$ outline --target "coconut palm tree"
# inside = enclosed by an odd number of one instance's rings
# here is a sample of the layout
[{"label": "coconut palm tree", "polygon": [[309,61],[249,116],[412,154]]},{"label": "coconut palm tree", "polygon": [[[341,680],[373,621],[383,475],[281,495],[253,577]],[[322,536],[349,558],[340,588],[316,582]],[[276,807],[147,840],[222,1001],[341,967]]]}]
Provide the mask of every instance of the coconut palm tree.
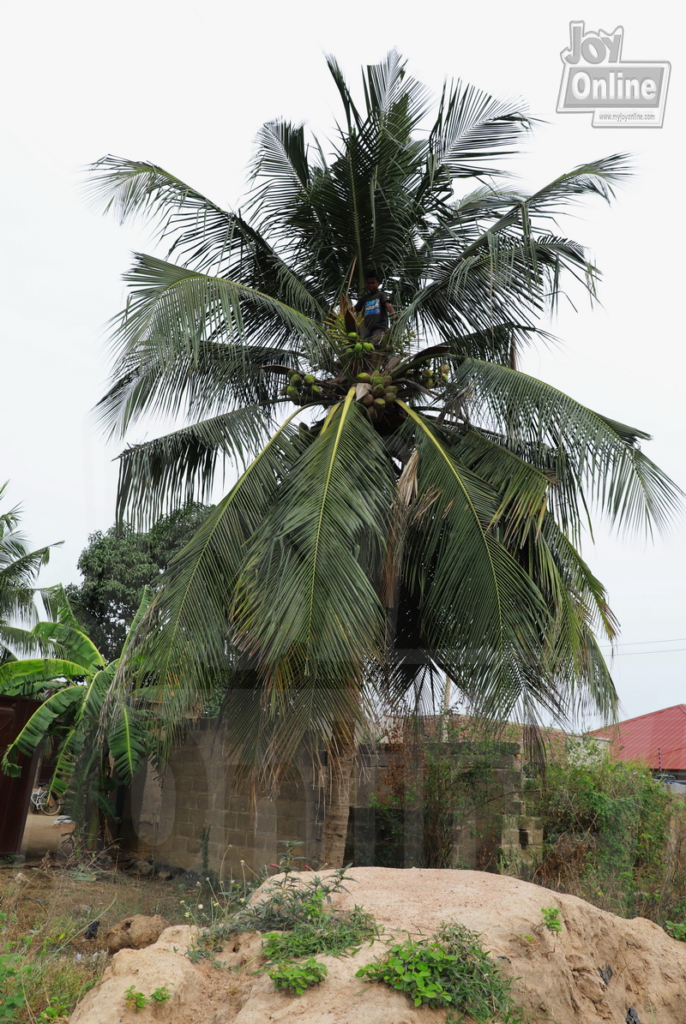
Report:
[{"label": "coconut palm tree", "polygon": [[[32,697],[42,702],[20,732],[3,753],[2,770],[9,775],[20,775],[19,755],[31,756],[52,737],[54,747],[54,767],[48,794],[61,800],[69,793],[71,811],[79,821],[89,821],[93,838],[97,833],[98,813],[115,813],[107,796],[113,780],[110,768],[111,755],[116,775],[128,779],[148,750],[144,728],[145,712],[122,704],[117,718],[111,716],[104,734],[99,729],[102,705],[117,670],[120,659],[107,663],[74,616],[63,589],[58,586],[44,592],[44,600],[55,620],[37,622],[30,631],[15,630],[12,639],[31,655],[0,664],[0,695]],[[150,600],[150,593],[146,588],[134,624],[144,615]]]},{"label": "coconut palm tree", "polygon": [[[0,662],[12,657],[14,626],[34,623],[38,616],[35,601],[36,590],[35,585],[36,577],[41,567],[49,562],[50,546],[30,551],[25,537],[18,529],[21,509],[17,506],[5,512],[0,512]],[[0,486],[0,501],[7,487],[7,483]]]},{"label": "coconut palm tree", "polygon": [[[647,434],[587,408],[516,368],[519,352],[545,334],[539,324],[570,280],[594,292],[597,272],[581,245],[559,234],[555,218],[586,195],[609,200],[627,172],[623,155],[583,164],[530,194],[513,187],[501,166],[532,126],[522,109],[460,82],[446,84],[433,115],[429,94],[395,52],[363,74],[364,104],[357,104],[335,60],[327,60],[343,107],[332,144],[308,136],[301,125],[272,121],[259,132],[245,212],[226,211],[157,165],[109,156],[93,166],[91,198],[121,219],[147,215],[171,245],[166,259],[137,253],[127,276],[130,298],[114,326],[114,379],[98,410],[110,430],[122,436],[151,412],[180,417],[177,431],[128,448],[121,454],[118,511],[143,526],[192,497],[208,500],[219,465],[242,463],[243,472],[172,566],[139,631],[139,642],[165,691],[164,736],[208,688],[222,685],[236,747],[265,767],[286,762],[304,741],[332,755],[324,859],[341,863],[348,809],[348,786],[357,726],[368,703],[426,689],[446,673],[479,715],[566,718],[585,705],[610,716],[618,700],[594,632],[614,638],[616,626],[602,587],[578,552],[582,530],[595,511],[619,527],[662,527],[678,491],[640,449]],[[348,296],[355,281],[359,295],[373,266],[398,311],[379,349],[364,340]],[[117,684],[125,693],[129,674],[124,657]]]}]

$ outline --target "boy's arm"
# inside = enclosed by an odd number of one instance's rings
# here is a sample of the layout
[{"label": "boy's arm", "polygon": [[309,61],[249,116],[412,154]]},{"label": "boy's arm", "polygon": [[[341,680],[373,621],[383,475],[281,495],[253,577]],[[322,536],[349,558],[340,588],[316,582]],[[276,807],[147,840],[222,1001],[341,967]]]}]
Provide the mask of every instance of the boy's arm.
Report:
[{"label": "boy's arm", "polygon": [[394,308],[390,302],[391,301],[387,301],[384,303],[384,307],[389,313],[394,314],[395,312]]}]

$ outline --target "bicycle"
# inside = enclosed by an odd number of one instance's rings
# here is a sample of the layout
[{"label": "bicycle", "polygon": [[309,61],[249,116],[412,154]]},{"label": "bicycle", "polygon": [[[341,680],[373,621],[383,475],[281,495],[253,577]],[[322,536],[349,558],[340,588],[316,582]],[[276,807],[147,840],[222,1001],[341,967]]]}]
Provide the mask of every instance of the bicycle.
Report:
[{"label": "bicycle", "polygon": [[61,802],[51,791],[48,786],[44,784],[40,784],[32,791],[31,798],[31,803],[36,813],[41,813],[50,816],[54,816],[60,813],[61,809]]}]

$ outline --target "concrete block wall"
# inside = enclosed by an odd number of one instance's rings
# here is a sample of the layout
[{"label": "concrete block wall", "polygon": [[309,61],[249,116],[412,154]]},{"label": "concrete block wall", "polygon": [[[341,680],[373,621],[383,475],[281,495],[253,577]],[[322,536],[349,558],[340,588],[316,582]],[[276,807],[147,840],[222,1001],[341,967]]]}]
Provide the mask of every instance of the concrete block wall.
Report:
[{"label": "concrete block wall", "polygon": [[303,843],[298,852],[309,861],[319,862],[323,815],[321,798],[311,767],[305,759],[287,769],[276,799],[272,800],[251,791],[238,778],[238,766],[224,755],[222,733],[213,719],[205,719],[197,723],[188,733],[183,743],[173,750],[162,778],[157,778],[150,764],[138,774],[131,788],[123,836],[125,845],[141,856],[152,856],[158,864],[199,872],[208,869],[227,877],[240,877],[244,869],[257,871],[269,863],[275,863],[285,848],[279,842],[291,840]]},{"label": "concrete block wall", "polygon": [[[141,856],[152,856],[157,864],[200,872],[209,869],[227,878],[277,862],[285,840],[301,842],[298,852],[312,868],[321,866],[325,792],[307,756],[285,769],[276,798],[250,793],[238,778],[238,766],[225,756],[223,732],[215,720],[207,719],[196,723],[173,753],[160,780],[150,765],[137,777],[131,789],[123,837],[125,844]],[[521,747],[516,743],[503,745],[501,754],[493,763],[483,807],[477,806],[461,825],[451,860],[454,867],[487,868],[493,865],[498,849],[506,849],[508,857],[530,860],[542,843],[539,824],[528,818],[522,796]],[[387,863],[379,857],[381,843],[388,854],[389,839],[379,832],[373,797],[388,795],[384,779],[400,755],[390,744],[362,745],[351,789],[351,815],[346,859],[358,864]],[[392,866],[422,865],[421,812],[409,807],[399,813],[407,827],[405,840],[394,847]]]}]

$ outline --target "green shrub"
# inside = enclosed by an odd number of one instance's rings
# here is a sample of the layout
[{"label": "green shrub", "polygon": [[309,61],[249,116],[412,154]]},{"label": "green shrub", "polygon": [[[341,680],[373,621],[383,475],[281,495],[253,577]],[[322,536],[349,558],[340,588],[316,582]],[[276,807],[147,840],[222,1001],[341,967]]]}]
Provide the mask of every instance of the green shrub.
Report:
[{"label": "green shrub", "polygon": [[277,989],[287,990],[298,996],[302,995],[307,989],[321,983],[328,973],[325,965],[311,958],[299,963],[282,963],[278,965],[269,972],[269,976]]},{"label": "green shrub", "polygon": [[274,930],[291,931],[302,924],[316,924],[332,912],[331,895],[346,890],[345,883],[352,880],[346,873],[346,868],[335,870],[326,880],[316,875],[305,878],[293,875],[292,870],[285,870],[281,878],[271,882],[266,891],[257,902],[252,900],[230,917],[225,926],[229,931],[249,931],[270,932]]},{"label": "green shrub", "polygon": [[373,795],[370,805],[374,808],[376,840],[374,851],[368,851],[367,862],[381,866],[443,868],[453,867],[455,845],[466,823],[478,807],[480,828],[488,832],[495,826],[502,811],[502,785],[493,768],[511,751],[511,745],[489,737],[475,736],[470,725],[465,725],[462,716],[447,714],[428,720],[423,716],[409,717],[404,724],[402,735],[387,745],[393,759],[381,777],[382,793]]},{"label": "green shrub", "polygon": [[467,1019],[478,1024],[491,1024],[496,1019],[503,1024],[517,1024],[522,1020],[510,994],[511,981],[503,977],[480,943],[478,934],[470,931],[459,923],[444,924],[432,939],[405,942],[392,945],[383,959],[359,969],[356,976],[375,982],[382,982],[407,995],[415,1005],[448,1009],[447,1021],[459,1024]]},{"label": "green shrub", "polygon": [[573,893],[601,907],[624,916],[645,916],[660,923],[686,915],[686,874],[678,863],[677,846],[686,842],[686,820],[682,806],[656,781],[647,765],[612,760],[608,752],[599,748],[592,738],[567,742],[566,750],[552,752],[543,778],[529,782],[530,810],[543,821],[545,847],[533,880],[558,891]]},{"label": "green shrub", "polygon": [[[378,936],[379,930],[372,915],[356,905],[352,911],[343,910],[333,911],[332,894],[347,890],[345,884],[351,880],[344,869],[338,869],[325,879],[318,876],[304,877],[294,875],[294,865],[299,858],[294,856],[295,843],[289,842],[281,859],[282,877],[272,880],[257,902],[251,899],[232,914],[200,933],[187,954],[193,963],[207,958],[214,966],[221,966],[214,955],[222,949],[223,941],[233,933],[244,931],[267,932],[261,949],[266,964],[288,964],[293,961],[321,954],[342,956],[353,953],[365,942]],[[196,914],[189,911],[189,915],[197,922]]]}]

